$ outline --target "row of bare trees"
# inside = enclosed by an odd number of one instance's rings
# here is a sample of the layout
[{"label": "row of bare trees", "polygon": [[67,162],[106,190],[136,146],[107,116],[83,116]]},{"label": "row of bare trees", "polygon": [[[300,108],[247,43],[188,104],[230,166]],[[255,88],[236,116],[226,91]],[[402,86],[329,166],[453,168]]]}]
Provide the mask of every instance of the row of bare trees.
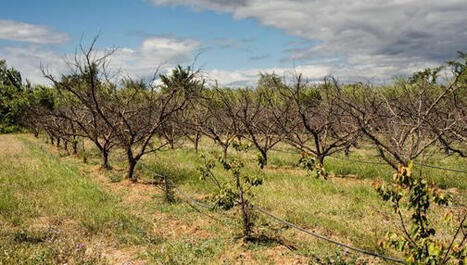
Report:
[{"label": "row of bare trees", "polygon": [[399,80],[388,86],[376,86],[361,83],[351,84],[340,84],[335,78],[326,78],[323,82],[311,83],[299,74],[292,74],[290,79],[273,74],[262,74],[255,88],[241,88],[233,89],[207,86],[201,74],[192,67],[177,67],[168,74],[154,75],[153,79],[146,81],[126,77],[117,81],[107,66],[113,51],[102,53],[95,50],[95,40],[89,48],[81,47],[81,52],[68,62],[70,71],[57,77],[43,69],[44,76],[53,84],[52,88],[46,89],[31,107],[26,120],[29,127],[35,132],[44,131],[52,141],[76,152],[79,139],[86,139],[94,143],[102,157],[102,168],[110,169],[109,154],[116,147],[125,150],[128,166],[128,178],[136,181],[135,167],[144,155],[166,148],[175,148],[184,140],[191,142],[197,152],[201,137],[209,138],[221,148],[224,156],[228,155],[228,150],[234,143],[246,140],[258,151],[260,167],[267,165],[269,152],[281,141],[299,150],[313,155],[322,167],[326,158],[338,152],[347,151],[359,141],[369,141],[388,164],[395,168],[399,165],[406,165],[435,145],[441,146],[446,152],[455,153],[463,157],[467,155],[465,148],[467,133],[466,119],[467,99],[467,56],[462,53],[460,59],[448,63],[444,69],[451,70],[448,80],[437,83],[441,68],[427,70],[414,74],[411,78]]},{"label": "row of bare trees", "polygon": [[154,79],[146,82],[125,77],[117,82],[112,82],[112,74],[106,68],[113,51],[106,52],[100,56],[94,49],[95,40],[89,48],[81,47],[81,53],[68,62],[70,69],[69,73],[63,74],[59,77],[54,76],[43,69],[44,76],[53,83],[53,108],[44,108],[40,104],[31,107],[28,119],[33,127],[39,128],[48,134],[53,144],[54,140],[59,145],[61,140],[66,145],[72,141],[74,153],[77,138],[90,140],[102,154],[102,168],[110,169],[109,154],[114,147],[122,148],[125,152],[128,165],[128,178],[136,181],[134,173],[136,165],[144,155],[158,151],[171,143],[169,137],[163,137],[165,132],[170,125],[169,120],[172,116],[186,109],[192,99],[197,97],[198,93],[203,86],[203,82],[191,68],[178,68],[173,70],[170,76],[161,75],[163,85],[155,85]]}]

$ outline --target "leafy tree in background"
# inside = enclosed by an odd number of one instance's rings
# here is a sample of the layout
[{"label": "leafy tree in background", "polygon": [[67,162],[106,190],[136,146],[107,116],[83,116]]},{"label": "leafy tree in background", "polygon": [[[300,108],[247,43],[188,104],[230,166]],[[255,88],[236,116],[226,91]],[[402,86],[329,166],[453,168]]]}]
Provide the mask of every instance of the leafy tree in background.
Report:
[{"label": "leafy tree in background", "polygon": [[0,133],[8,133],[20,130],[20,119],[25,110],[27,104],[26,99],[24,96],[25,87],[29,87],[30,85],[24,86],[20,72],[12,68],[9,68],[4,60],[0,60]]}]

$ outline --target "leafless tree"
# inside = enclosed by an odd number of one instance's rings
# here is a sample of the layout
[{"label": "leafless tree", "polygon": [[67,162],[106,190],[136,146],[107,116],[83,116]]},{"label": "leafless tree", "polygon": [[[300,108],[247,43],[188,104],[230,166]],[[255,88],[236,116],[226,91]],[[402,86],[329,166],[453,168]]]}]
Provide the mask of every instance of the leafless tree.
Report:
[{"label": "leafless tree", "polygon": [[238,134],[250,141],[260,153],[259,164],[262,169],[267,164],[268,158],[268,151],[281,141],[283,134],[279,134],[275,127],[276,125],[274,121],[272,106],[271,106],[264,96],[267,95],[259,90],[247,89],[238,89],[238,90],[220,94],[224,107],[229,111],[225,112],[230,116],[230,118],[239,121],[239,132]]},{"label": "leafless tree", "polygon": [[[114,88],[111,93],[111,100],[106,101],[99,112],[102,118],[106,123],[116,133],[120,146],[124,148],[127,156],[128,164],[128,172],[127,177],[133,181],[138,180],[134,175],[134,170],[137,163],[144,155],[160,150],[169,144],[165,138],[153,139],[163,128],[173,114],[183,110],[191,99],[197,95],[199,90],[203,83],[198,77],[197,73],[188,68],[184,69],[180,67],[172,71],[171,76],[167,75],[161,76],[164,83],[162,86],[155,86],[153,80],[149,81],[147,84],[142,81],[136,81],[129,79],[124,80],[120,89]],[[168,79],[174,82],[167,82]],[[184,78],[179,78],[180,74]]]},{"label": "leafless tree", "polygon": [[73,58],[68,60],[69,72],[57,78],[42,67],[43,75],[52,82],[63,107],[56,110],[55,115],[72,123],[77,136],[84,137],[92,141],[98,149],[102,155],[102,168],[106,169],[110,169],[109,158],[110,151],[116,144],[116,137],[115,132],[102,118],[102,103],[109,98],[108,92],[112,85],[107,78],[109,74],[106,68],[110,57],[114,51],[110,50],[100,55],[95,51],[96,37],[88,48],[81,45],[80,53],[77,52]]},{"label": "leafless tree", "polygon": [[359,127],[362,133],[374,144],[382,158],[395,169],[400,165],[407,166],[410,161],[418,157],[445,135],[445,131],[448,131],[457,124],[457,120],[449,120],[434,125],[435,120],[439,122],[442,102],[451,94],[459,89],[458,82],[460,76],[456,76],[448,85],[437,85],[428,79],[418,77],[414,80],[402,80],[391,87],[377,87],[361,84],[342,86],[333,80],[334,87],[337,91],[340,108],[351,116],[355,125]]},{"label": "leafless tree", "polygon": [[201,100],[203,114],[202,112],[203,119],[198,120],[199,124],[197,126],[202,133],[204,135],[209,138],[222,147],[223,157],[226,158],[228,150],[232,143],[239,133],[240,125],[238,120],[234,118],[236,114],[234,109],[229,109],[224,103],[225,98],[229,92],[225,89],[216,88],[212,90],[208,91],[206,96]]},{"label": "leafless tree", "polygon": [[[346,114],[335,104],[336,98],[334,91],[330,88],[330,84],[327,78],[323,84],[313,85],[306,81],[301,74],[296,74],[292,84],[288,85],[280,79],[276,77],[271,81],[275,88],[276,106],[274,115],[278,130],[286,136],[287,142],[298,149],[311,154],[315,156],[322,166],[326,157],[343,150],[354,141],[358,134],[357,128],[350,123]],[[275,101],[269,100],[272,105]]]}]

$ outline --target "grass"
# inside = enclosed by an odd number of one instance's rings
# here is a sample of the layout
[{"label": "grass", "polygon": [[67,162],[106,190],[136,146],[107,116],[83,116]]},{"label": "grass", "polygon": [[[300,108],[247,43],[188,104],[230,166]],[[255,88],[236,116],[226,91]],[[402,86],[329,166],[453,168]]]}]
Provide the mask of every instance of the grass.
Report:
[{"label": "grass", "polygon": [[94,245],[93,241],[105,241],[110,240],[120,246],[139,244],[146,244],[157,239],[152,237],[147,230],[150,225],[130,212],[126,206],[122,205],[120,197],[106,191],[87,176],[80,173],[77,165],[68,162],[64,163],[59,159],[28,140],[25,136],[1,135],[0,142],[2,146],[1,151],[0,170],[0,244],[2,248],[0,255],[0,264],[56,264],[71,261],[75,263],[90,264],[98,264],[105,263],[99,250],[95,254],[85,246]]},{"label": "grass", "polygon": [[[177,203],[166,204],[161,190],[150,185],[133,184],[124,179],[125,163],[120,150],[114,150],[110,159],[114,169],[106,172],[99,170],[99,155],[88,142],[86,146],[88,162],[84,165],[81,158],[68,156],[64,151],[50,146],[27,135],[0,135],[0,155],[5,158],[0,161],[0,264],[54,264],[66,262],[74,264],[121,264],[128,261],[144,264],[313,264],[319,261],[329,264],[352,264],[356,259],[358,264],[387,264],[378,260],[351,253],[278,224],[258,213],[255,216],[257,241],[244,243],[237,237],[242,233],[238,213],[235,209],[227,212],[206,210],[186,203],[183,196],[177,193]],[[390,208],[378,198],[371,185],[372,181],[380,178],[389,180],[394,170],[384,165],[370,165],[351,162],[341,155],[342,160],[330,159],[326,160],[326,168],[336,176],[327,181],[312,178],[297,166],[298,155],[291,153],[286,145],[277,148],[288,152],[271,151],[269,164],[264,171],[258,169],[254,149],[245,154],[232,151],[228,155],[242,158],[246,163],[245,173],[261,175],[265,184],[257,188],[252,202],[289,221],[343,242],[362,248],[380,252],[376,243],[385,233],[396,229],[397,221]],[[197,169],[204,161],[190,146],[146,156],[137,169],[137,173],[143,181],[156,179],[154,172],[170,176],[181,189],[199,199],[206,199],[215,188],[210,182],[200,181]],[[464,175],[424,169],[425,173],[435,182],[456,193],[456,203],[445,211],[459,212],[465,209],[467,180]],[[439,153],[430,157],[430,163],[447,167],[462,168],[462,160],[455,157],[443,158]],[[440,238],[452,233],[453,227],[432,214]],[[375,153],[367,148],[351,152],[350,159],[376,160]],[[201,152],[213,156],[220,154],[220,150],[209,141],[203,140]],[[213,171],[222,178],[227,177],[221,169],[217,168]],[[397,255],[389,251],[385,252],[390,255]]]}]

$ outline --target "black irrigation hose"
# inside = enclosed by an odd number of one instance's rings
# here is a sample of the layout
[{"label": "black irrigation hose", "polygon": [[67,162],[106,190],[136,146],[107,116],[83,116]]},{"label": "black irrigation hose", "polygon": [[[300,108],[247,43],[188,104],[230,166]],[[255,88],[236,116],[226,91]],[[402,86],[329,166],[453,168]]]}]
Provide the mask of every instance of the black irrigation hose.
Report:
[{"label": "black irrigation hose", "polygon": [[467,171],[457,169],[445,168],[437,166],[429,165],[421,163],[417,163],[418,165],[431,168],[436,169],[448,171],[457,172],[467,174]]},{"label": "black irrigation hose", "polygon": [[[363,160],[344,158],[335,157],[331,156],[328,156],[329,158],[339,160],[355,162],[360,163],[368,164],[383,165],[387,165],[387,163],[374,161]],[[417,165],[431,168],[441,170],[455,172],[467,174],[467,170],[458,169],[446,168],[427,164],[421,163],[416,163]],[[279,152],[293,154],[298,154],[295,152],[282,150],[276,149],[270,149],[277,152]]]},{"label": "black irrigation hose", "polygon": [[[327,237],[305,229],[299,226],[289,222],[276,216],[269,212],[255,205],[249,204],[254,208],[259,211],[275,220],[288,226],[289,227],[293,228],[305,233],[339,246],[345,248],[367,255],[373,256],[382,259],[402,264],[406,264],[406,262],[402,260],[395,258],[383,255],[366,250],[354,247],[332,239]],[[184,196],[188,200],[205,208],[211,208],[211,207],[194,199],[186,193],[177,187],[176,190]]]},{"label": "black irrigation hose", "polygon": [[364,254],[391,261],[402,264],[406,264],[406,262],[402,260],[395,258],[368,251],[363,249],[358,248],[342,243],[327,237],[311,231],[305,229],[278,217],[255,205],[250,205],[254,208],[266,215],[274,219],[279,222],[284,224],[290,227],[310,235],[326,241],[333,244]]},{"label": "black irrigation hose", "polygon": [[195,206],[195,204],[205,208],[210,209],[210,207],[209,206],[198,201],[194,199],[189,196],[184,192],[179,189],[174,187],[174,189],[185,197],[185,202],[191,207],[199,213],[206,216],[211,219],[218,222],[223,225],[228,226],[225,222],[220,219],[219,219],[208,214],[203,212]]},{"label": "black irrigation hose", "polygon": [[[298,230],[302,232],[315,237],[326,241],[344,248],[367,255],[401,264],[406,264],[406,262],[400,259],[395,258],[383,255],[373,252],[355,247],[346,244],[332,239],[323,235],[310,231],[295,224],[289,222],[283,219],[278,217],[262,208],[252,204],[250,204],[253,208],[259,211],[273,219],[290,227]],[[173,185],[173,188],[185,197],[186,201],[191,207],[195,208],[198,212],[203,213],[190,203],[196,204],[205,208],[211,208],[210,206],[197,200],[193,198],[185,192]],[[220,222],[221,221],[207,214],[208,217]],[[155,174],[161,177],[165,177],[163,175],[156,173]],[[148,169],[150,168],[143,165]]]},{"label": "black irrigation hose", "polygon": [[[449,171],[467,174],[467,171],[458,169],[447,168],[431,165],[418,162],[415,163],[415,164],[423,167],[427,167],[440,170]],[[333,157],[329,156],[330,158],[340,160],[362,163],[370,164],[387,165],[386,163],[382,162],[372,161],[360,160],[343,158]]]},{"label": "black irrigation hose", "polygon": [[348,161],[362,163],[367,164],[384,165],[388,165],[387,163],[374,161],[360,160],[355,159],[341,158],[329,156],[328,157],[332,159]]}]

